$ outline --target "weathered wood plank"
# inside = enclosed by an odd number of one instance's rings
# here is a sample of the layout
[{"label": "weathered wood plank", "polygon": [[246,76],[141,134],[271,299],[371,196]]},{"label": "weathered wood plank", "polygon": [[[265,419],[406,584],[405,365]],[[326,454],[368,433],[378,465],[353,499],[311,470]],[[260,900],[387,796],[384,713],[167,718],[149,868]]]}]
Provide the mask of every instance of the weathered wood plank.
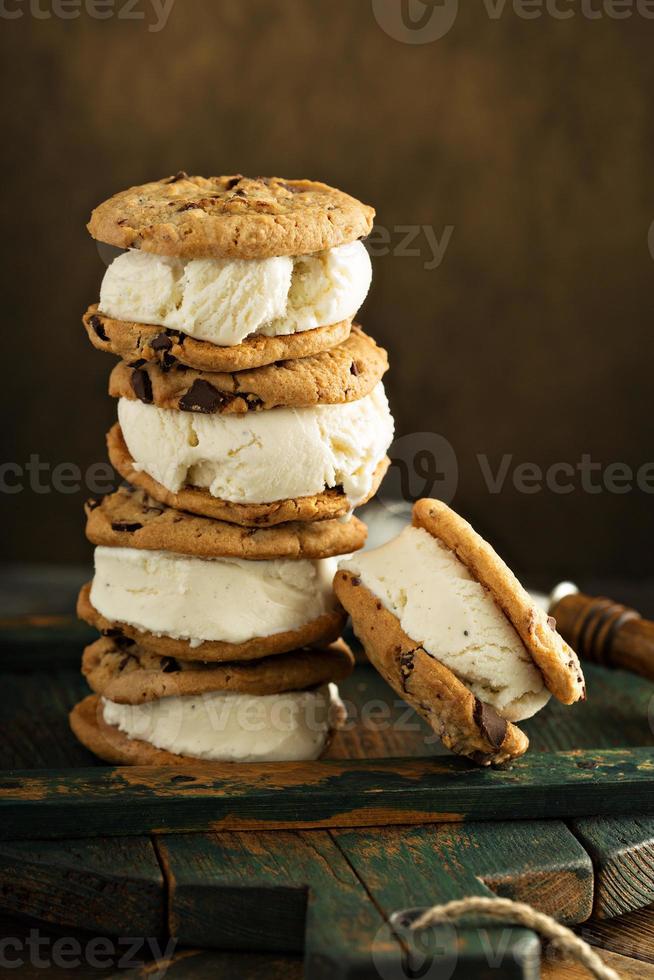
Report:
[{"label": "weathered wood plank", "polygon": [[75,739],[68,724],[68,714],[73,705],[87,693],[87,685],[79,670],[79,650],[75,668],[66,669],[52,665],[45,676],[42,672],[28,673],[2,672],[0,688],[0,770],[19,768],[62,770],[66,767],[86,767],[99,765],[94,756]]},{"label": "weathered wood plank", "polygon": [[571,830],[591,856],[596,875],[594,918],[611,918],[642,907],[654,902],[654,818],[650,816],[625,816],[618,817],[593,817],[575,820],[570,823]]},{"label": "weathered wood plank", "polygon": [[642,960],[654,965],[654,906],[619,916],[611,920],[603,919],[592,919],[577,931],[584,939],[592,944],[624,956]]},{"label": "weathered wood plank", "polygon": [[[589,974],[586,968],[569,960],[564,960],[553,950],[546,948],[543,954],[541,969],[541,980],[588,980]],[[605,964],[614,970],[624,980],[654,980],[654,966],[633,958],[627,957],[598,948],[596,951]]]},{"label": "weathered wood plank", "polygon": [[[10,916],[0,913],[0,975],[3,979],[18,976],[23,980],[38,980],[44,976],[67,980],[97,980],[101,977],[105,980],[159,980],[168,975],[166,969],[172,963],[183,958],[189,951],[178,949],[175,941],[153,937],[138,936],[128,930],[129,923],[124,922],[120,935],[108,935],[45,922],[22,916]],[[238,972],[217,974],[232,980]],[[183,976],[179,972],[174,975],[178,980]]]},{"label": "weathered wood plank", "polygon": [[97,632],[71,615],[66,616],[52,615],[34,615],[0,619],[0,671],[27,671],[46,670],[54,666],[79,666],[79,657],[83,647],[97,637]]},{"label": "weathered wood plank", "polygon": [[535,936],[525,930],[487,924],[443,927],[415,935],[403,923],[402,911],[475,895],[490,896],[495,893],[530,902],[541,910],[565,920],[577,922],[586,918],[592,908],[592,867],[588,856],[563,824],[554,822],[455,825],[365,830],[335,830],[330,833],[386,917],[389,933],[396,929],[407,946],[414,974],[439,975],[468,978],[474,976],[531,976],[538,962],[539,944]]},{"label": "weathered wood plank", "polygon": [[257,829],[433,823],[467,820],[533,819],[652,811],[654,807],[654,764],[650,748],[528,754],[506,770],[481,769],[458,758],[328,761],[238,766],[223,764],[161,768],[128,767],[5,772],[0,779],[0,835],[6,838],[126,835],[154,831]]},{"label": "weathered wood plank", "polygon": [[126,922],[134,935],[161,937],[165,934],[164,914],[165,896],[163,876],[149,837],[127,837],[78,841],[0,841],[0,907],[3,913],[27,915],[48,922],[115,935],[124,931]]},{"label": "weathered wood plank", "polygon": [[[323,831],[301,832],[233,833],[157,837],[157,847],[170,884],[170,931],[183,944],[212,946],[220,949],[300,953],[304,950],[305,976],[312,978],[378,977],[370,952],[384,925],[382,916],[328,834]],[[402,949],[393,937],[382,938],[376,945],[378,962],[397,972],[401,964]]]},{"label": "weathered wood plank", "polygon": [[568,708],[553,699],[536,716],[520,725],[530,738],[531,751],[555,751],[573,748],[606,748],[616,746],[654,746],[654,737],[649,721],[649,707],[654,695],[654,683],[624,671],[607,669],[584,662],[583,667],[587,685],[587,700]]}]

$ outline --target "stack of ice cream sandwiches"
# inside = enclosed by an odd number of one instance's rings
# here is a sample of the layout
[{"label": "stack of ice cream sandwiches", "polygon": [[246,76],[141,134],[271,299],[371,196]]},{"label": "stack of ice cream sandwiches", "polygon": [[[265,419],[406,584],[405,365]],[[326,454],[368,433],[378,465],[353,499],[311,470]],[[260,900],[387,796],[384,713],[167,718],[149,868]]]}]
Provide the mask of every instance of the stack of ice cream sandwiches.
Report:
[{"label": "stack of ice cream sandwiches", "polygon": [[353,320],[370,287],[371,265],[362,240],[371,230],[374,210],[344,193],[314,181],[240,177],[201,178],[182,173],[119,193],[95,209],[88,227],[94,239],[122,249],[106,269],[98,302],[82,318],[93,346],[120,357],[110,376],[109,391],[118,401],[118,422],[108,433],[109,457],[124,482],[114,494],[87,503],[87,536],[95,546],[95,575],[79,596],[78,613],[103,635],[84,651],[82,669],[94,693],[72,709],[71,724],[78,738],[102,759],[121,764],[178,764],[184,760],[259,761],[317,759],[342,715],[336,684],[352,670],[353,656],[340,638],[346,615],[331,588],[338,557],[356,552],[365,542],[366,528],[352,512],[374,494],[385,472],[394,427],[381,380],[388,366],[386,354]]}]

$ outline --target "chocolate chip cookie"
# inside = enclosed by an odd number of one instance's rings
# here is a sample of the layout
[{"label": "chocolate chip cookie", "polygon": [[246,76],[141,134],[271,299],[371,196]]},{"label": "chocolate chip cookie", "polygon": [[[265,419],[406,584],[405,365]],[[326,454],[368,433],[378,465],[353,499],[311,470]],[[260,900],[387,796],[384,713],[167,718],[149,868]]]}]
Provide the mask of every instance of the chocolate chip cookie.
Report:
[{"label": "chocolate chip cookie", "polygon": [[238,258],[247,259],[310,253],[351,242],[368,235],[372,228],[375,210],[346,194],[317,181],[259,177],[253,179],[238,175],[205,178],[180,174],[130,188],[115,195],[94,209],[87,229],[95,239],[122,248],[131,248],[162,255],[186,258]]},{"label": "chocolate chip cookie", "polygon": [[135,399],[164,408],[207,414],[238,414],[281,407],[310,407],[320,404],[333,404],[355,401],[368,395],[380,381],[388,368],[387,352],[355,325],[347,340],[336,347],[312,356],[235,373],[203,372],[188,368],[171,357],[169,363],[122,361],[112,370],[108,391],[112,397]]},{"label": "chocolate chip cookie", "polygon": [[367,531],[365,524],[353,515],[348,521],[328,520],[316,523],[291,522],[271,528],[245,528],[235,524],[182,512],[157,501],[141,489],[123,485],[115,492],[100,499],[91,499],[84,505],[87,517],[86,536],[94,545],[162,550],[203,558],[224,557],[258,560],[282,558],[291,559],[317,559],[350,553],[364,547]]},{"label": "chocolate chip cookie", "polygon": [[125,638],[104,637],[85,648],[82,661],[82,671],[92,691],[117,703],[138,704],[172,696],[200,695],[211,691],[220,691],[258,695],[267,695],[300,690],[344,679],[353,669],[354,657],[342,639],[326,646],[306,647],[270,657],[242,662],[207,663],[200,660],[188,661],[158,655]]},{"label": "chocolate chip cookie", "polygon": [[176,363],[201,371],[216,372],[237,372],[311,356],[330,349],[346,341],[351,331],[351,320],[346,320],[330,325],[290,334],[273,336],[253,335],[236,345],[223,348],[207,341],[199,340],[179,331],[131,321],[117,320],[99,312],[97,304],[92,304],[84,314],[82,321],[91,342],[97,349],[114,354],[128,362],[143,361],[158,363],[164,370]]}]

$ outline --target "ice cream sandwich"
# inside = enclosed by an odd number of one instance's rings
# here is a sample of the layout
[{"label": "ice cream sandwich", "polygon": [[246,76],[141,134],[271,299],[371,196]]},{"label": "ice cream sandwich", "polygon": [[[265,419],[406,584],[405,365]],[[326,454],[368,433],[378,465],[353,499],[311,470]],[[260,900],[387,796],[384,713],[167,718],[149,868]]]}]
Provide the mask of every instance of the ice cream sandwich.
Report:
[{"label": "ice cream sandwich", "polygon": [[567,705],[584,697],[584,680],[577,656],[556,631],[556,624],[537,606],[493,548],[462,518],[440,501],[425,499],[414,504],[412,525],[381,547],[342,561],[335,579],[335,593],[352,617],[353,627],[372,663],[392,686],[430,724],[448,748],[481,764],[500,763],[525,753],[529,741],[516,723],[537,713],[553,695]]}]

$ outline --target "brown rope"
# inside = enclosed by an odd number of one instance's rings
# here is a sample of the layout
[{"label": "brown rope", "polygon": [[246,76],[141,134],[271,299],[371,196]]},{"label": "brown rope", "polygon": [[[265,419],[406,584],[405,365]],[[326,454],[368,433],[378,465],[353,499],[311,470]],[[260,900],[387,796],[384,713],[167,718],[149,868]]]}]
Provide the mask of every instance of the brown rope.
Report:
[{"label": "brown rope", "polygon": [[439,923],[455,921],[466,915],[473,914],[487,915],[506,922],[531,929],[547,939],[561,951],[587,968],[589,972],[599,980],[621,980],[620,975],[614,970],[606,965],[589,944],[551,917],[534,909],[530,905],[501,898],[470,897],[435,906],[425,912],[411,926],[411,930],[419,930]]}]

